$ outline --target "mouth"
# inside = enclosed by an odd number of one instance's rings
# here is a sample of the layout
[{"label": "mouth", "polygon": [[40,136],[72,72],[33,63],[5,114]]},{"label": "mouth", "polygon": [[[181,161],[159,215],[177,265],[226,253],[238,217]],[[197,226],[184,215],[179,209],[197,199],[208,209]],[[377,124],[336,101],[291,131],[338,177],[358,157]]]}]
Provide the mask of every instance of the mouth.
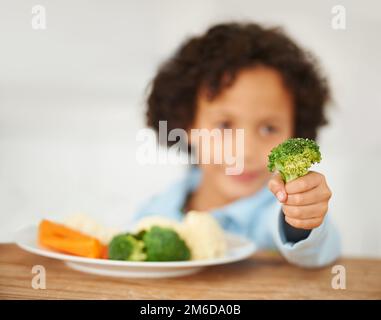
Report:
[{"label": "mouth", "polygon": [[260,171],[245,171],[238,175],[231,175],[232,179],[233,179],[238,182],[244,183],[248,183],[252,182],[257,179],[260,175]]}]

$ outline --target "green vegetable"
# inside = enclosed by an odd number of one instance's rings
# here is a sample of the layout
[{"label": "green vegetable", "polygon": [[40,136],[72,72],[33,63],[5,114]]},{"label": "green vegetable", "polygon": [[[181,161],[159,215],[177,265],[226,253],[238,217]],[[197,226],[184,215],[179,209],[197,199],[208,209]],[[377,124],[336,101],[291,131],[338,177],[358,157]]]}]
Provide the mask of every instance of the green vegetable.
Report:
[{"label": "green vegetable", "polygon": [[186,244],[173,229],[154,226],[149,230],[143,230],[136,234],[131,233],[116,235],[109,244],[108,251],[109,259],[116,260],[143,261],[173,261],[190,260],[190,251]]},{"label": "green vegetable", "polygon": [[146,255],[144,251],[144,242],[135,238],[134,235],[127,233],[129,234],[124,234],[116,235],[112,240],[109,245],[108,249],[108,253],[109,259],[116,260],[142,261],[146,259]]},{"label": "green vegetable", "polygon": [[321,161],[321,154],[319,150],[319,147],[315,141],[310,139],[296,138],[292,138],[287,140],[271,150],[271,152],[268,157],[268,168],[271,172],[278,171],[285,182],[288,182],[307,174],[309,169],[313,164]]},{"label": "green vegetable", "polygon": [[143,234],[143,240],[146,248],[147,258],[148,261],[173,261],[190,260],[190,251],[185,242],[179,236],[174,230],[157,226],[153,226],[152,228]]}]

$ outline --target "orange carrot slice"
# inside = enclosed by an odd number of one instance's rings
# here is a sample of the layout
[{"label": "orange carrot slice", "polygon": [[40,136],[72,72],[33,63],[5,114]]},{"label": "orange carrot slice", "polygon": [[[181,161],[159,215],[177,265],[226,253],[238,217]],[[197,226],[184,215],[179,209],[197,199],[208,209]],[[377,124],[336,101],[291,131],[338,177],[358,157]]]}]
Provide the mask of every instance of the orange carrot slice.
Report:
[{"label": "orange carrot slice", "polygon": [[48,220],[42,220],[39,226],[39,231],[38,240],[41,245],[54,250],[79,256],[94,258],[101,258],[104,251],[104,246],[96,238],[89,236],[60,224],[52,222]]}]

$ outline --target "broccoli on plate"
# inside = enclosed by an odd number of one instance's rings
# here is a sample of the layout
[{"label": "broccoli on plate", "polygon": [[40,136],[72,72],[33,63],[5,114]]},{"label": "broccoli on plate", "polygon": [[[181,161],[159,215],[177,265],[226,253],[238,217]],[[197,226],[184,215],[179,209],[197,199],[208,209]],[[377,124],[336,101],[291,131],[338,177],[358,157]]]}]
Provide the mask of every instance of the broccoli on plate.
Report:
[{"label": "broccoli on plate", "polygon": [[149,261],[173,261],[190,260],[190,251],[185,242],[179,236],[173,229],[156,226],[153,226],[151,229],[144,233],[143,237],[143,241],[146,247],[147,259]]},{"label": "broccoli on plate", "polygon": [[183,239],[181,239],[177,232],[171,229],[157,226],[153,226],[148,230],[141,231],[135,234],[130,233],[117,235],[113,238],[109,245],[108,251],[109,259],[116,260],[139,261],[174,261],[189,260],[191,255],[190,250]]},{"label": "broccoli on plate", "polygon": [[108,249],[108,253],[109,259],[116,260],[142,261],[146,260],[146,255],[144,251],[144,242],[135,238],[134,235],[128,233],[124,234],[117,235],[113,238],[109,245]]}]

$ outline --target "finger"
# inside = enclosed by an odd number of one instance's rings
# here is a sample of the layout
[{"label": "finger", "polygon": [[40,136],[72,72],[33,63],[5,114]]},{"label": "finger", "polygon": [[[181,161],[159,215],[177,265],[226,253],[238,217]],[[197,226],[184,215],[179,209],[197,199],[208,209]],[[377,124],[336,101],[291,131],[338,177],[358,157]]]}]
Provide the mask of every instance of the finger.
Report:
[{"label": "finger", "polygon": [[295,219],[307,219],[316,218],[322,216],[323,216],[327,213],[328,209],[328,205],[326,201],[314,204],[303,206],[297,206],[283,205],[282,208],[283,212],[287,217]]},{"label": "finger", "polygon": [[330,190],[327,186],[323,185],[320,185],[312,189],[302,193],[297,193],[288,195],[287,200],[285,204],[293,206],[302,206],[309,205],[325,201],[327,201],[331,198],[331,194],[332,195]]},{"label": "finger", "polygon": [[285,190],[285,186],[283,181],[279,173],[275,173],[269,181],[268,183],[268,187],[270,190],[277,198],[280,202],[285,202],[287,199],[287,194]]},{"label": "finger", "polygon": [[288,194],[292,194],[305,192],[314,188],[320,184],[325,182],[324,176],[322,174],[315,172],[310,172],[303,176],[289,182],[285,185],[285,189],[287,193]]},{"label": "finger", "polygon": [[323,220],[322,218],[315,218],[304,220],[294,219],[286,217],[285,218],[286,222],[290,225],[296,228],[301,229],[310,230],[316,228],[322,224]]}]

